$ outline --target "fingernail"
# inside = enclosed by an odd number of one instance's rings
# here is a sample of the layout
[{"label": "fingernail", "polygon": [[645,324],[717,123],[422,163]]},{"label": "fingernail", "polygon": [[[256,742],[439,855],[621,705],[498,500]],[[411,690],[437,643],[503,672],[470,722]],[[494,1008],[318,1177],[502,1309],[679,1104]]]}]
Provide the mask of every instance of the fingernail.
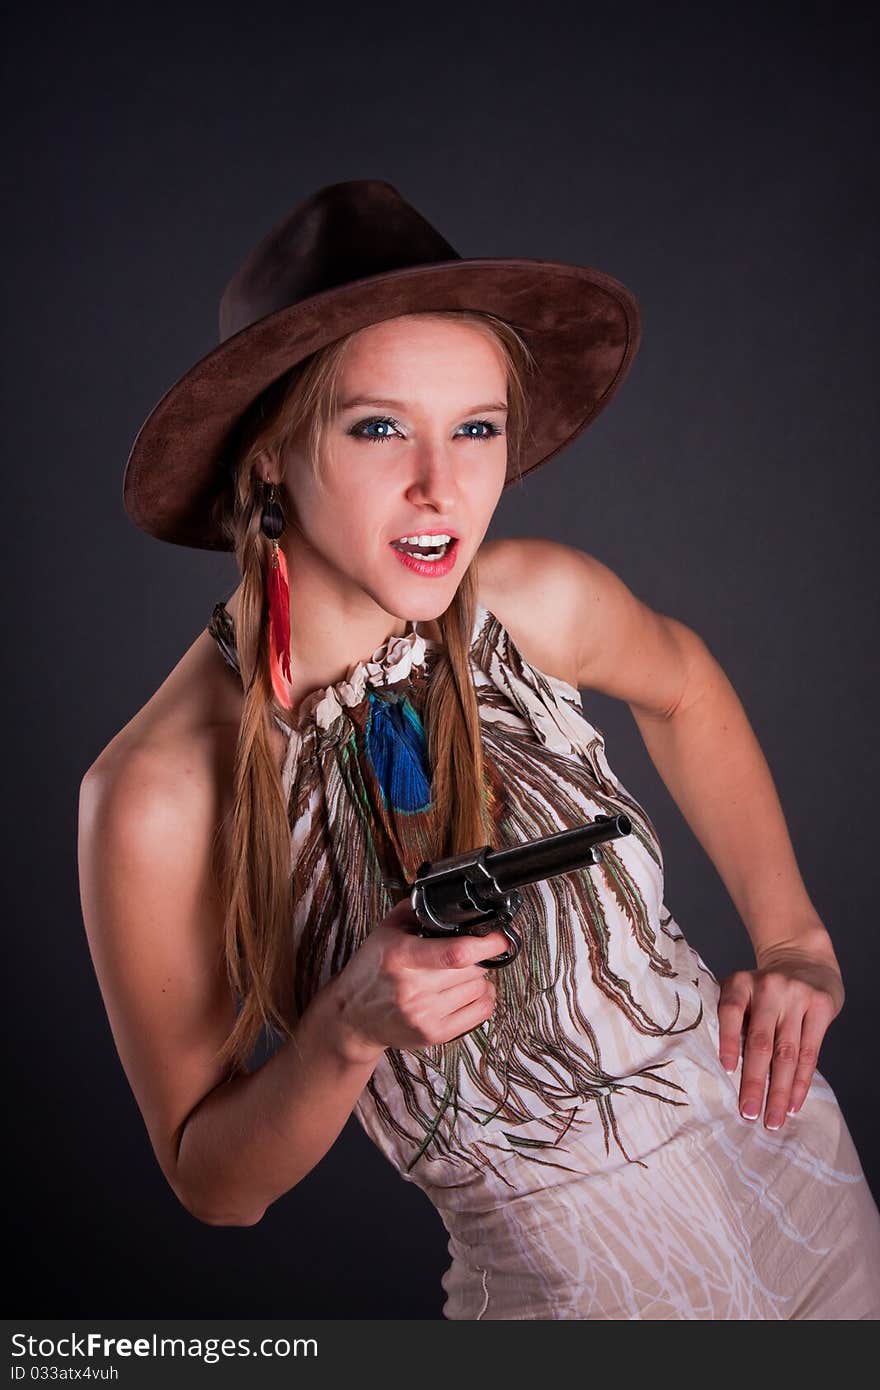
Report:
[{"label": "fingernail", "polygon": [[771,1130],[776,1130],[782,1125],[782,1116],[780,1112],[774,1111],[767,1116],[766,1123],[766,1127]]},{"label": "fingernail", "polygon": [[789,1116],[793,1115],[797,1113],[797,1107],[791,1107],[786,1111]]},{"label": "fingernail", "polygon": [[750,1101],[745,1103],[742,1109],[742,1113],[744,1117],[751,1120],[757,1118],[758,1111],[754,1102]]}]

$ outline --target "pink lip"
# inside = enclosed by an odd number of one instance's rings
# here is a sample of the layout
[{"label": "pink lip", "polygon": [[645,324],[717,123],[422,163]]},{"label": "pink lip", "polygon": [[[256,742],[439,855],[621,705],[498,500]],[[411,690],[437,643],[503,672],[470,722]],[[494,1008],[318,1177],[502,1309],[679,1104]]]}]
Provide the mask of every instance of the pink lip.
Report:
[{"label": "pink lip", "polygon": [[[421,561],[415,557],[395,549],[391,542],[389,547],[398,559],[408,568],[421,575],[428,577],[441,577],[449,573],[455,565],[457,557],[458,538],[454,537],[451,541],[446,554],[441,561]],[[424,531],[418,534],[452,534],[440,532],[430,533]]]}]

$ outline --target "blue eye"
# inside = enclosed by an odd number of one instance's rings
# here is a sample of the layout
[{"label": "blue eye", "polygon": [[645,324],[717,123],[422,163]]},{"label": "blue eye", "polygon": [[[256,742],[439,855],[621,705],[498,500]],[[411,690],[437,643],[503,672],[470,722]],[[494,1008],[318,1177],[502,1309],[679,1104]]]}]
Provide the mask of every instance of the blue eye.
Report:
[{"label": "blue eye", "polygon": [[[355,424],[349,432],[354,437],[361,438],[371,442],[382,442],[393,437],[388,431],[400,432],[396,421],[389,417],[371,417]],[[489,420],[474,420],[466,423],[462,428],[469,431],[467,437],[474,441],[479,442],[497,437],[502,433],[501,429]],[[378,434],[364,432],[371,426],[381,427],[385,432]],[[488,432],[484,434],[471,433],[473,429],[482,427]]]},{"label": "blue eye", "polygon": [[493,438],[501,435],[501,430],[494,423],[486,420],[478,420],[469,422],[464,428],[470,430],[474,427],[485,427],[488,433],[484,435],[469,434],[469,437],[475,440],[479,440]]},{"label": "blue eye", "polygon": [[363,438],[373,442],[380,442],[392,436],[388,433],[378,434],[370,434],[360,433],[364,429],[372,425],[380,426],[385,430],[396,429],[395,422],[387,418],[374,417],[363,421],[352,427],[350,432],[353,436]]}]

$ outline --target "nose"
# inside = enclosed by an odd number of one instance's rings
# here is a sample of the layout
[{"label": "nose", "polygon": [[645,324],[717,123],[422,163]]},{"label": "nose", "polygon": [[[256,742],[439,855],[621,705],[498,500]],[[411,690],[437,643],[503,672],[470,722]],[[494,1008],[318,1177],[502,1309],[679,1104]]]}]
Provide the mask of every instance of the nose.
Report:
[{"label": "nose", "polygon": [[407,488],[408,500],[419,506],[431,506],[444,515],[450,515],[455,512],[458,490],[456,475],[456,459],[448,454],[443,445],[428,443],[415,452],[412,475]]}]

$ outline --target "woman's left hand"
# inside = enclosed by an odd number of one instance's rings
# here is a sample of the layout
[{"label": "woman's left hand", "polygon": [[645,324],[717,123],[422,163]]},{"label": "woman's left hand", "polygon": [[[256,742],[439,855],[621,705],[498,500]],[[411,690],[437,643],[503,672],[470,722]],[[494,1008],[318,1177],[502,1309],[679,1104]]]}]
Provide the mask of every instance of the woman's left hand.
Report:
[{"label": "woman's left hand", "polygon": [[718,1008],[721,1062],[729,1072],[738,1066],[742,1041],[742,1072],[739,1099],[740,1112],[748,1119],[758,1118],[769,1072],[770,1080],[764,1119],[766,1129],[780,1128],[786,1116],[799,1110],[807,1095],[827,1028],[843,1007],[845,995],[841,974],[831,947],[815,951],[788,945],[759,952],[757,969],[736,971],[722,980]]}]

